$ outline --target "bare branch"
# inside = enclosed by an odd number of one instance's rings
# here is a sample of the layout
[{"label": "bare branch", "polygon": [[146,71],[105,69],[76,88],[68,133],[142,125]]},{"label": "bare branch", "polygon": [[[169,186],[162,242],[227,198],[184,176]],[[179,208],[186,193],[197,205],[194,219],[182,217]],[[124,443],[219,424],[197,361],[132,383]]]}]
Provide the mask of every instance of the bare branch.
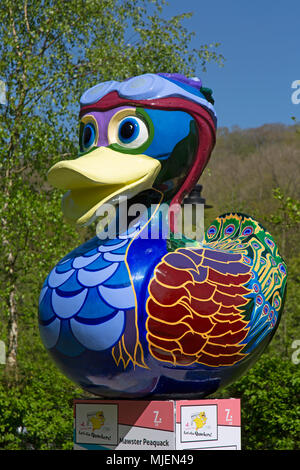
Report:
[{"label": "bare branch", "polygon": [[22,58],[23,55],[20,49],[18,38],[16,30],[14,21],[13,14],[11,7],[9,7],[9,11],[11,23],[12,31],[14,39],[16,46],[17,53],[20,58]]},{"label": "bare branch", "polygon": [[[47,41],[49,37],[51,30],[50,26],[49,28],[45,38],[43,45],[38,55],[39,56],[41,57],[44,53],[50,47],[58,40],[64,35],[64,31],[62,31],[47,44]],[[78,17],[74,22],[70,24],[70,28],[72,29],[80,20],[80,17]]]},{"label": "bare branch", "polygon": [[24,0],[24,15],[26,28],[28,33],[31,34],[31,32],[28,20],[27,4],[27,0]]}]

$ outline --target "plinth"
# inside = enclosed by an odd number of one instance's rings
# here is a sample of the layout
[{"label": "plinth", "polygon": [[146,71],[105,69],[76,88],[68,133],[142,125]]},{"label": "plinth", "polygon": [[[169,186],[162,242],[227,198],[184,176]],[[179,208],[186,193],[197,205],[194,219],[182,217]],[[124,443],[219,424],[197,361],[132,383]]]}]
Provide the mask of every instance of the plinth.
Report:
[{"label": "plinth", "polygon": [[85,400],[74,400],[74,450],[146,450],[154,451],[177,450],[237,450],[241,449],[241,422],[240,399],[181,400],[148,401],[144,400],[109,400],[105,399]]}]

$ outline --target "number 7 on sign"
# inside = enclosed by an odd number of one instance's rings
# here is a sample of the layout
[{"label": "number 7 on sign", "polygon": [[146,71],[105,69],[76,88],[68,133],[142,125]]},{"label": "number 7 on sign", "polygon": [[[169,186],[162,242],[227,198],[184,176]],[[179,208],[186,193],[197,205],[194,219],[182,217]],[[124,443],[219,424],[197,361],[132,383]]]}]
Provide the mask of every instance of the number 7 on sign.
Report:
[{"label": "number 7 on sign", "polygon": [[159,418],[159,411],[153,411],[154,415],[155,415],[154,419],[154,423],[157,427],[162,421],[162,420],[163,419]]},{"label": "number 7 on sign", "polygon": [[232,424],[232,415],[230,415],[230,409],[225,409],[226,415],[226,419],[225,417],[226,422],[229,422],[229,424]]}]

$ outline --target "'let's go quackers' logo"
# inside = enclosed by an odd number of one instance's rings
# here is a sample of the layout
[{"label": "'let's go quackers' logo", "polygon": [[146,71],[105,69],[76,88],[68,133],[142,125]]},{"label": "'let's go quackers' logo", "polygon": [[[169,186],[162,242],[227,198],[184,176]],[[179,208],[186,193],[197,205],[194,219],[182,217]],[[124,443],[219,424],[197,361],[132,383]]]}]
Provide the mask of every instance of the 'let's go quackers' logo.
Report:
[{"label": "'let's go quackers' logo", "polygon": [[92,431],[99,430],[104,425],[105,421],[105,419],[103,411],[98,411],[95,413],[91,413],[87,414],[87,422],[89,426],[92,426]]},{"label": "'let's go quackers' logo", "polygon": [[195,417],[193,417],[193,423],[195,423],[196,427],[196,432],[199,428],[200,429],[206,424],[207,418],[205,414],[205,412],[201,412]]}]

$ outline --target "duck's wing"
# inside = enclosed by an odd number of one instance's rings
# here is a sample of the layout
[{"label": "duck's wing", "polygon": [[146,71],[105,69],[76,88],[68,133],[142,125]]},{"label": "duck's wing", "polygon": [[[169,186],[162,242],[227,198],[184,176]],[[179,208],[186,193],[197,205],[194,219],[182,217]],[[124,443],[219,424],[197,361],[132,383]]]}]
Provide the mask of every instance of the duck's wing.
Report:
[{"label": "duck's wing", "polygon": [[174,365],[191,365],[197,362],[211,367],[231,365],[241,360],[250,353],[263,338],[269,334],[276,324],[282,307],[282,299],[284,294],[286,270],[275,244],[272,239],[259,224],[248,217],[240,214],[231,214],[220,217],[208,230],[205,242],[197,248],[179,248],[165,256],[155,270],[153,278],[149,286],[149,297],[147,301],[147,337],[151,354],[158,360],[170,362]]},{"label": "duck's wing", "polygon": [[48,349],[54,349],[67,356],[77,356],[86,350],[101,351],[112,348],[119,340],[124,331],[127,314],[134,310],[135,303],[134,296],[127,269],[124,263],[125,253],[129,240],[121,239],[103,243],[96,237],[93,241],[86,244],[71,253],[56,265],[50,273],[45,282],[41,293],[39,305],[39,325],[43,342]]}]

